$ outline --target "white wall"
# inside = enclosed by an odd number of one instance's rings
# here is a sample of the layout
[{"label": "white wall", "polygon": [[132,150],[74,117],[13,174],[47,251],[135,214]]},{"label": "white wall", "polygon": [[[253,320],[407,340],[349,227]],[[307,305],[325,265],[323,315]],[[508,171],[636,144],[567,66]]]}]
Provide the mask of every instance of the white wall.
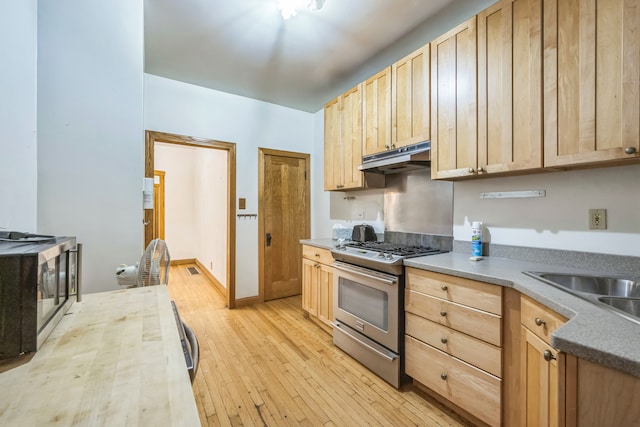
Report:
[{"label": "white wall", "polygon": [[165,238],[172,260],[192,259],[196,258],[197,246],[194,242],[196,237],[195,216],[195,204],[196,194],[194,186],[195,180],[194,174],[196,159],[196,150],[190,147],[164,143],[156,143],[154,152],[154,168],[165,172]]},{"label": "white wall", "polygon": [[[308,113],[159,77],[145,73],[144,124],[146,129],[235,143],[237,168],[236,189],[238,198],[245,197],[247,202],[246,213],[257,213],[258,195],[258,147],[276,149],[315,154],[311,152],[313,136],[313,115]],[[236,299],[258,295],[258,246],[258,224],[256,220],[237,221],[236,258]]]},{"label": "white wall", "polygon": [[227,263],[227,218],[228,214],[227,203],[227,153],[223,150],[196,147],[156,142],[155,149],[154,168],[165,172],[165,238],[172,260],[197,259],[215,276],[222,285],[226,287]]},{"label": "white wall", "polygon": [[144,172],[143,85],[143,0],[113,0],[107,2],[59,0],[39,2],[38,11],[38,231],[60,235],[75,235],[84,245],[83,282],[85,293],[117,289],[114,271],[120,263],[135,263],[140,258],[143,248],[142,203],[142,179]]},{"label": "white wall", "polygon": [[[454,183],[454,239],[470,241],[471,232],[470,221],[483,221],[485,226],[484,238],[494,243],[519,246],[560,249],[634,256],[640,255],[640,187],[640,165],[553,173],[507,178],[496,178]],[[546,190],[546,198],[514,199],[480,199],[480,193],[494,191],[539,190]],[[607,208],[607,230],[588,230],[588,212],[590,208]]]},{"label": "white wall", "polygon": [[227,286],[227,235],[228,209],[227,202],[228,198],[227,185],[227,154],[225,150],[200,148],[196,150],[195,180],[194,187],[197,196],[194,201],[195,205],[195,221],[196,227],[194,240],[197,244],[196,258],[225,287]]},{"label": "white wall", "polygon": [[0,4],[0,56],[2,63],[0,71],[0,229],[36,232],[37,180],[36,128],[36,70],[37,48],[37,0],[3,0]]}]

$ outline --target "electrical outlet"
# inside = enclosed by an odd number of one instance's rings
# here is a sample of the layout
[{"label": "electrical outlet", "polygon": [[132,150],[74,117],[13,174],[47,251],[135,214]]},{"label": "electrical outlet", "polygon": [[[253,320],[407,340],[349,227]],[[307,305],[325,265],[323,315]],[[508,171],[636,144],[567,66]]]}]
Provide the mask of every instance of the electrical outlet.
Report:
[{"label": "electrical outlet", "polygon": [[606,209],[589,209],[589,229],[598,229],[603,230],[607,228],[606,215]]}]

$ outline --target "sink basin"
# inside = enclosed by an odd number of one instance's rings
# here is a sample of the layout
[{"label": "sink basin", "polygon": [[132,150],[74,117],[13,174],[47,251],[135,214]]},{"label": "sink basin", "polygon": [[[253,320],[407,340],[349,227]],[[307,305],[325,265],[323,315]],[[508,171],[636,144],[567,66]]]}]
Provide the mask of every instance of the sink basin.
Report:
[{"label": "sink basin", "polygon": [[640,298],[631,298],[609,297],[599,297],[598,300],[602,303],[606,304],[623,312],[638,318],[640,318]]},{"label": "sink basin", "polygon": [[612,277],[570,274],[550,273],[529,273],[533,276],[570,291],[574,291],[611,297],[635,297],[640,298],[640,283],[630,280]]}]

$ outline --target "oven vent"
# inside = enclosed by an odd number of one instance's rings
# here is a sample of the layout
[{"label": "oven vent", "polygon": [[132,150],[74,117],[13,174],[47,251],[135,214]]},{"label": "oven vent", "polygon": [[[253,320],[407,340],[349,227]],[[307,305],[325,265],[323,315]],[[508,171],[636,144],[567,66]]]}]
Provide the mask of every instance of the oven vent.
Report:
[{"label": "oven vent", "polygon": [[198,270],[194,267],[188,267],[187,269],[191,275],[196,275],[200,274]]}]

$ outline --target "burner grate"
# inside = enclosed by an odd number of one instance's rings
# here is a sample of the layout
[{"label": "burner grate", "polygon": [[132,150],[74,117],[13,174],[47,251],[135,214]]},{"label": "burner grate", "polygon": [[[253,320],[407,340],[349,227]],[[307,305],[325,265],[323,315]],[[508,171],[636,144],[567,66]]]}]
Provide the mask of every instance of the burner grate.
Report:
[{"label": "burner grate", "polygon": [[443,251],[429,247],[406,245],[388,242],[355,242],[351,243],[347,243],[346,246],[356,248],[369,250],[379,252],[389,253],[395,255],[408,257],[409,256],[418,256],[443,252]]}]

